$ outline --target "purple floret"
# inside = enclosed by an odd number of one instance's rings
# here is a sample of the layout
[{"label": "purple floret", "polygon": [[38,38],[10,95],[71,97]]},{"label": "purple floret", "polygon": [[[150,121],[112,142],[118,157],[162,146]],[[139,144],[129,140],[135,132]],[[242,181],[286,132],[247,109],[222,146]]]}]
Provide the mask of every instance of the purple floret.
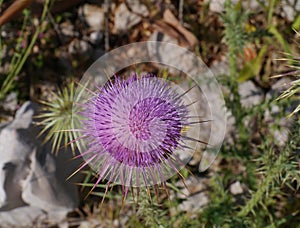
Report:
[{"label": "purple floret", "polygon": [[[83,122],[83,127],[84,137],[87,141],[89,157],[95,160],[94,164],[97,163],[97,169],[101,179],[110,176],[110,181],[119,175],[117,169],[119,168],[125,172],[131,173],[134,170],[142,170],[143,175],[151,175],[150,171],[166,164],[173,167],[173,163],[168,160],[174,159],[174,152],[181,144],[182,129],[187,123],[187,119],[188,111],[181,98],[163,79],[147,74],[140,77],[135,74],[126,79],[121,79],[115,78],[107,83],[97,91],[97,96],[92,98],[85,105],[86,109],[82,116],[86,119]],[[162,167],[155,171],[155,176],[162,175]]]}]

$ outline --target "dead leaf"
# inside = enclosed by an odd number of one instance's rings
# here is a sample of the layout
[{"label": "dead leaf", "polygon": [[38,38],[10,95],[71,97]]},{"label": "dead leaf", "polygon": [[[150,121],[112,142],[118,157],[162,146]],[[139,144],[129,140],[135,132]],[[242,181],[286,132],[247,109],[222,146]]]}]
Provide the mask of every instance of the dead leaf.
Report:
[{"label": "dead leaf", "polygon": [[191,48],[197,45],[198,44],[198,40],[193,33],[192,33],[182,26],[181,24],[172,13],[169,9],[166,9],[164,12],[163,16],[163,20],[168,24],[178,31],[185,39]]}]

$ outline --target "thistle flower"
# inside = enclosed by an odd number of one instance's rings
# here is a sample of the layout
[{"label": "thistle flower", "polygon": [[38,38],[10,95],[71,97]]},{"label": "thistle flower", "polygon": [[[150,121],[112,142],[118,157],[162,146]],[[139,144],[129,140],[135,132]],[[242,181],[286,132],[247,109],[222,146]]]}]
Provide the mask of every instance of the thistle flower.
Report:
[{"label": "thistle flower", "polygon": [[97,92],[83,106],[82,134],[80,137],[84,142],[84,147],[81,151],[81,156],[85,159],[85,163],[78,169],[78,171],[88,164],[99,174],[95,187],[101,180],[108,180],[107,187],[112,183],[122,184],[124,196],[125,199],[129,187],[138,187],[162,184],[165,188],[165,181],[176,173],[180,175],[179,171],[184,164],[179,158],[180,153],[184,153],[186,150],[191,149],[188,145],[187,141],[193,141],[197,143],[201,141],[188,136],[185,129],[192,123],[188,120],[191,118],[188,106],[183,99],[184,94],[179,94],[167,81],[150,74],[145,74],[139,77],[137,74],[133,74],[128,79],[115,77],[113,80],[109,81],[101,88],[97,88]]}]

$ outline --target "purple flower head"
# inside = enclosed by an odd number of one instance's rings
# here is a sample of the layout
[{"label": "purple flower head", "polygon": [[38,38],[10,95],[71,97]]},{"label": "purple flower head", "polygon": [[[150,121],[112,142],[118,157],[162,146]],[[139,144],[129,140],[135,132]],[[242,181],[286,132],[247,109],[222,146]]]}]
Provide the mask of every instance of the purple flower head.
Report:
[{"label": "purple flower head", "polygon": [[190,140],[192,139],[184,135],[184,128],[189,125],[189,111],[180,94],[167,81],[150,74],[145,74],[139,77],[137,74],[132,74],[128,79],[116,77],[106,83],[103,87],[98,89],[94,96],[84,105],[85,110],[82,114],[84,118],[82,123],[83,131],[83,137],[86,142],[86,148],[82,155],[86,161],[99,175],[97,183],[101,180],[106,179],[110,183],[119,183],[125,186],[132,186],[136,187],[154,185],[161,183],[165,184],[165,180],[175,173],[179,173],[179,168],[182,164],[177,153],[183,153],[185,148],[185,140]]}]

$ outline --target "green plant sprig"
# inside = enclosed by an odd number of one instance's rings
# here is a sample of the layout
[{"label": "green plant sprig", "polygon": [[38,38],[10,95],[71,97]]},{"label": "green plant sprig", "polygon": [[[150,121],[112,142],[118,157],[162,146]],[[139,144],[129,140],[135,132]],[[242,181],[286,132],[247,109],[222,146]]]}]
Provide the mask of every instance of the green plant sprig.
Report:
[{"label": "green plant sprig", "polygon": [[[32,49],[38,38],[38,35],[42,32],[43,32],[45,28],[42,24],[42,22],[46,20],[45,19],[49,10],[49,8],[53,0],[46,0],[46,1],[43,8],[42,14],[40,20],[40,22],[36,28],[36,29],[29,44],[24,51],[20,51],[20,43],[21,43],[23,36],[19,39],[18,38],[17,49],[18,51],[16,51],[13,57],[11,68],[0,90],[0,99],[3,99],[6,94],[11,88],[16,77],[19,74],[23,67],[30,54]],[[22,31],[22,35],[29,16],[28,11],[25,11],[25,18],[23,24]]]},{"label": "green plant sprig", "polygon": [[[40,115],[36,116],[37,119],[36,124],[43,127],[39,135],[45,134],[44,142],[51,141],[52,145],[52,152],[57,154],[61,147],[63,141],[65,146],[70,144],[72,150],[74,153],[75,149],[76,143],[69,143],[75,139],[75,133],[71,130],[74,125],[73,124],[77,125],[79,122],[79,116],[73,114],[73,104],[75,101],[75,86],[73,81],[69,85],[61,90],[58,89],[57,93],[51,92],[52,98],[50,101],[39,101],[43,106]],[[77,122],[75,123],[71,121]]]},{"label": "green plant sprig", "polygon": [[263,178],[256,192],[253,193],[251,197],[241,209],[238,213],[238,217],[245,217],[251,212],[255,215],[255,208],[259,205],[264,205],[264,200],[272,195],[272,191],[276,191],[278,186],[291,182],[296,180],[299,188],[300,180],[300,174],[298,168],[297,162],[293,159],[295,155],[294,154],[299,146],[298,144],[300,140],[300,133],[299,131],[300,127],[300,123],[296,124],[296,125],[290,140],[288,144],[278,155],[277,159],[271,165],[267,162],[268,163],[264,162],[273,159],[274,152],[274,148],[269,148],[267,157],[262,157],[261,162],[262,160],[263,165],[258,171],[263,174]]}]

